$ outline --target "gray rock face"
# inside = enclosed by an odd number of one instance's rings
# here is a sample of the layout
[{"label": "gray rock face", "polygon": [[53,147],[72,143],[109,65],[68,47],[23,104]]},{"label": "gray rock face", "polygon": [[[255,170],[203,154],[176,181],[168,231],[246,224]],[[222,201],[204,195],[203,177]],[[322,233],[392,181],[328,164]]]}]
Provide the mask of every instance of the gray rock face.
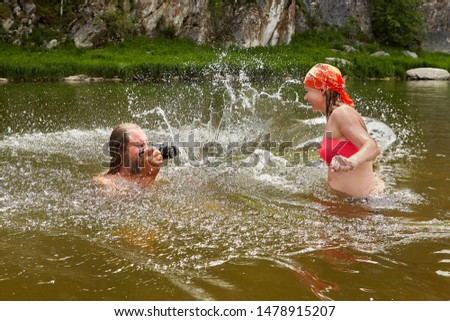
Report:
[{"label": "gray rock face", "polygon": [[8,18],[7,18],[2,21],[2,26],[3,28],[6,32],[10,30],[10,28],[14,25],[14,21],[12,19]]},{"label": "gray rock face", "polygon": [[296,4],[295,0],[257,0],[253,2],[221,2],[222,6],[217,8],[207,0],[174,0],[169,2],[161,0],[142,0],[136,9],[135,16],[144,29],[146,34],[151,36],[157,33],[159,28],[173,28],[175,36],[193,39],[199,43],[204,43],[217,41],[225,45],[235,45],[241,47],[247,47],[285,44],[289,43],[295,30],[295,20]]},{"label": "gray rock face", "polygon": [[103,23],[96,23],[92,21],[86,24],[80,25],[72,29],[72,37],[77,48],[90,48],[94,47],[95,38],[103,31],[106,30],[106,25]]},{"label": "gray rock face", "polygon": [[166,29],[171,28],[175,31],[175,36],[190,38],[200,43],[204,43],[208,41],[208,35],[211,29],[210,18],[210,14],[206,9],[208,6],[208,0],[200,0],[196,1],[184,0],[175,0],[171,1],[157,0],[140,0],[136,6],[134,14],[136,20],[143,28],[146,34],[150,36],[157,35],[158,29]]},{"label": "gray rock face", "polygon": [[[104,12],[117,10],[119,3],[127,17],[136,27],[136,32],[143,33],[151,37],[166,32],[176,37],[191,39],[198,43],[219,43],[226,46],[247,47],[288,44],[294,33],[312,29],[319,29],[329,27],[345,27],[371,36],[370,5],[371,0],[194,0],[91,0],[82,2],[76,11],[78,18],[70,24],[71,36],[78,47],[92,47],[98,39],[108,31],[99,18]],[[424,13],[427,29],[428,39],[424,46],[427,50],[450,52],[450,0],[427,0],[421,8]],[[11,11],[11,17],[0,17],[0,25],[5,33],[5,37],[13,42],[17,41],[33,32],[39,16],[39,2],[30,0],[3,0],[3,4],[8,5]]]},{"label": "gray rock face", "polygon": [[22,8],[27,15],[32,15],[30,14],[36,13],[36,5],[34,3],[26,2],[23,6]]},{"label": "gray rock face", "polygon": [[412,69],[407,71],[406,73],[408,81],[409,80],[450,80],[450,74],[447,70],[435,68],[415,68],[417,69]]},{"label": "gray rock face", "polygon": [[297,15],[296,22],[297,30],[300,31],[311,29],[312,25],[328,27],[343,27],[352,20],[359,28],[363,32],[370,35],[372,30],[369,11],[370,0],[336,0],[332,1],[328,0],[299,0],[300,5],[300,9]]},{"label": "gray rock face", "polygon": [[450,1],[446,0],[427,0],[422,6],[422,11],[424,14],[428,36],[423,45],[425,49],[432,51],[436,51],[450,53]]}]

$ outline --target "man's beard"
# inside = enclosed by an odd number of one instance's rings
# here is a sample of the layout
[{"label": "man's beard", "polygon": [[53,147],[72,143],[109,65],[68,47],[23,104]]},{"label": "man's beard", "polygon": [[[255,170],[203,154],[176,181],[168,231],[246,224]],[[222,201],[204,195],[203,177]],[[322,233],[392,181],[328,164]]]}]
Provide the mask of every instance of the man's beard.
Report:
[{"label": "man's beard", "polygon": [[136,175],[141,173],[141,168],[140,168],[138,163],[134,164],[132,164],[130,168],[130,171],[132,175]]},{"label": "man's beard", "polygon": [[134,161],[131,162],[130,167],[130,171],[132,175],[134,175],[141,174],[143,161],[143,152],[142,155],[140,153],[138,160]]}]

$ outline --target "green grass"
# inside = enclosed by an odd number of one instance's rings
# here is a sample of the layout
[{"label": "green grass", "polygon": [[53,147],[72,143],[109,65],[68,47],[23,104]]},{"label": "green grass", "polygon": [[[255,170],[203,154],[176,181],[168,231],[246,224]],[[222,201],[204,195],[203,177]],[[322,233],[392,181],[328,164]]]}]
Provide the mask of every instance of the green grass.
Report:
[{"label": "green grass", "polygon": [[[405,57],[400,49],[383,47],[373,44],[357,47],[358,52],[346,53],[341,49],[347,42],[344,36],[337,32],[329,31],[320,33],[312,32],[296,35],[290,45],[271,47],[260,47],[245,49],[232,48],[222,49],[204,45],[198,45],[189,40],[171,39],[150,39],[143,37],[134,37],[119,43],[110,44],[100,49],[80,49],[71,44],[64,44],[55,49],[49,50],[42,47],[21,47],[8,43],[0,43],[0,77],[7,78],[18,81],[55,81],[71,75],[84,74],[90,76],[110,78],[116,76],[128,81],[156,81],[176,76],[186,80],[193,79],[203,79],[211,75],[212,64],[220,63],[231,73],[238,74],[240,69],[245,69],[250,78],[262,81],[288,77],[301,78],[311,66],[319,62],[324,62],[326,57],[334,57],[346,59],[353,64],[346,66],[339,66],[346,76],[356,78],[382,78],[389,77],[404,78],[406,70],[418,67],[434,67],[450,70],[450,55],[441,53],[418,52],[420,58],[416,59]],[[370,54],[378,50],[384,50],[390,53],[390,57],[371,57]]]}]

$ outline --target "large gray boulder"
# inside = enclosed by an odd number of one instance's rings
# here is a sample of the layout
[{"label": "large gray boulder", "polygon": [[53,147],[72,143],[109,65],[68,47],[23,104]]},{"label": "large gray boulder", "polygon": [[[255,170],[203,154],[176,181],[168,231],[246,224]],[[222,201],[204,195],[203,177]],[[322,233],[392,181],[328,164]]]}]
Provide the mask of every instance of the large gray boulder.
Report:
[{"label": "large gray boulder", "polygon": [[100,20],[96,22],[93,20],[90,22],[72,29],[72,36],[75,44],[77,48],[93,48],[96,44],[96,39],[100,33],[106,31],[106,24]]},{"label": "large gray boulder", "polygon": [[435,68],[418,68],[414,69],[411,69],[406,72],[407,78],[409,80],[450,80],[450,74],[447,70],[443,69]]}]

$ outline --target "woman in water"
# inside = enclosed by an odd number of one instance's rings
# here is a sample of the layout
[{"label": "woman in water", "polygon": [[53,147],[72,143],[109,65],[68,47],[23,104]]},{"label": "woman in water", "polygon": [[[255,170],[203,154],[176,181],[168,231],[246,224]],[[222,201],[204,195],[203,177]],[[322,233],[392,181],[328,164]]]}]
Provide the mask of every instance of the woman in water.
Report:
[{"label": "woman in water", "polygon": [[316,64],[307,74],[304,81],[304,86],[306,93],[304,99],[313,105],[311,109],[324,113],[326,117],[326,127],[320,150],[320,156],[328,165],[328,185],[333,192],[342,195],[356,197],[364,197],[381,191],[384,183],[373,173],[373,162],[380,153],[377,143],[372,139],[360,114],[354,109],[353,102],[344,89],[345,82],[340,72],[336,67],[326,64]]}]

